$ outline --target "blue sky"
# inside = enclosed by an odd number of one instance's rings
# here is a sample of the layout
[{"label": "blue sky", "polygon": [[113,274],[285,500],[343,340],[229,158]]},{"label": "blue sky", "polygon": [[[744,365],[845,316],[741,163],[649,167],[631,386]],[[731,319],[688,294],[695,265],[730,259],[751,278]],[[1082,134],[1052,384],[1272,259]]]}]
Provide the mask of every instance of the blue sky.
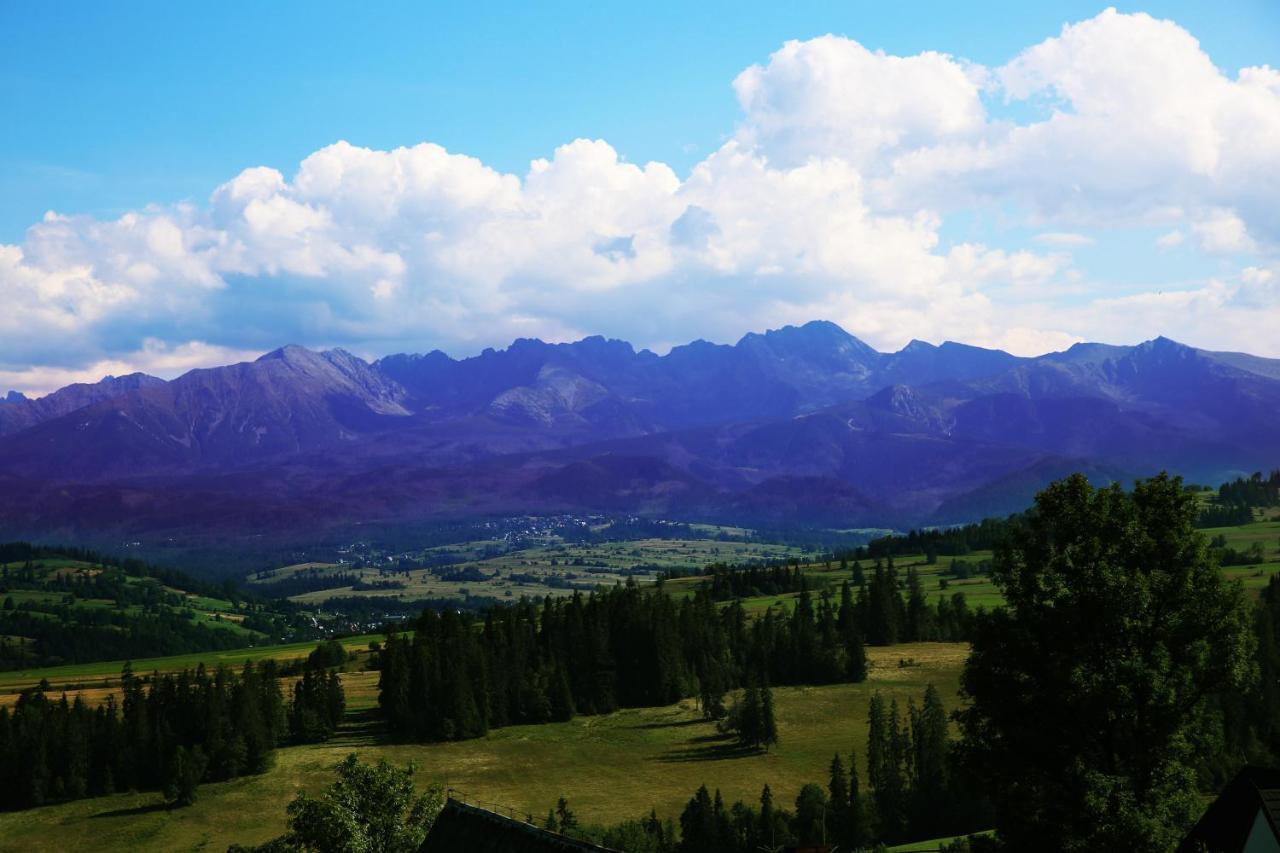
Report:
[{"label": "blue sky", "polygon": [[[996,72],[1024,51],[1103,11],[1098,4],[957,3],[645,4],[379,4],[361,10],[340,3],[200,4],[54,4],[7,1],[0,5],[0,111],[8,118],[0,142],[0,243],[23,247],[22,268],[0,276],[6,293],[64,280],[67,268],[91,268],[95,294],[116,287],[126,320],[97,304],[68,304],[58,327],[85,332],[85,344],[55,352],[29,343],[0,348],[0,381],[37,390],[54,376],[90,375],[104,365],[164,366],[257,351],[284,335],[314,346],[341,344],[372,354],[397,347],[468,352],[526,330],[549,338],[600,331],[660,347],[698,334],[719,340],[825,308],[880,347],[945,336],[940,320],[908,309],[922,300],[958,299],[975,312],[990,302],[978,343],[1018,347],[1001,329],[1025,329],[1023,349],[1118,332],[1084,313],[1060,327],[1049,322],[1058,307],[1114,311],[1107,299],[1205,288],[1246,275],[1270,287],[1274,222],[1251,219],[1258,200],[1229,195],[1240,175],[1213,177],[1214,190],[1167,196],[1157,176],[1134,191],[1153,196],[1136,207],[1084,186],[1102,201],[1063,201],[1063,188],[1026,190],[990,176],[936,199],[922,185],[882,188],[890,204],[867,189],[894,167],[884,158],[871,162],[829,147],[805,154],[850,161],[863,189],[850,191],[886,222],[933,215],[917,248],[935,257],[972,242],[989,251],[980,268],[994,270],[999,252],[1058,257],[1033,299],[1016,271],[990,273],[991,280],[946,278],[893,297],[836,266],[726,259],[730,241],[689,269],[661,261],[575,289],[564,314],[550,308],[556,275],[593,275],[522,260],[478,285],[467,270],[414,266],[415,233],[369,238],[362,226],[333,238],[348,255],[377,247],[383,271],[355,273],[352,260],[292,264],[264,256],[282,244],[255,247],[253,262],[222,260],[211,269],[223,299],[183,300],[179,320],[156,307],[173,296],[103,272],[123,250],[94,224],[187,203],[205,211],[215,190],[249,167],[270,166],[291,182],[305,158],[339,140],[378,152],[429,141],[523,181],[531,162],[578,138],[605,140],[622,163],[665,163],[680,182],[727,144],[763,130],[732,84],[751,65],[765,66],[784,42],[832,34],[894,57],[938,51]],[[1118,7],[1175,22],[1230,82],[1246,66],[1280,66],[1280,3],[1152,3]],[[467,335],[430,325],[393,329],[344,288],[385,295],[390,275],[431,284],[407,300],[457,312],[452,324],[476,323]],[[993,139],[1001,122],[1024,125],[1047,119],[1074,72],[1043,62],[1052,82],[1036,96],[1011,96],[1010,84],[984,91],[983,141]],[[691,300],[686,314],[669,313],[664,327],[626,321],[627,312],[686,295],[692,284],[758,296],[750,309]],[[57,250],[27,232],[50,209],[73,219]],[[778,307],[781,295],[825,280],[825,295]],[[169,212],[190,243],[209,223]],[[625,239],[638,214],[619,215],[614,230],[589,240]],[[252,336],[230,321],[238,305],[255,312]],[[760,157],[781,164],[782,149],[750,137]],[[856,111],[840,134],[876,133]],[[1153,58],[1176,49],[1194,52],[1152,35]],[[304,202],[346,222],[333,200]],[[828,85],[817,78],[784,78],[776,86]],[[1246,304],[1272,311],[1270,289]],[[784,115],[809,133],[813,115]],[[1226,346],[1225,333],[1202,336],[1204,345]],[[342,293],[336,298],[317,292],[320,278]],[[607,302],[579,296],[616,287]],[[1217,123],[1204,132],[1230,136],[1234,127]],[[1135,335],[1161,327],[1159,311]],[[65,317],[100,317],[81,329]],[[1276,152],[1264,136],[1262,166]],[[1103,91],[1120,77],[1088,84]]]},{"label": "blue sky", "polygon": [[[729,83],[742,68],[764,59],[784,41],[832,33],[851,36],[870,48],[903,55],[931,48],[994,66],[1071,21],[1087,18],[1104,8],[1097,3],[597,3],[563,4],[380,3],[357,15],[347,2],[65,4],[8,0],[0,6],[0,109],[11,118],[0,144],[0,240],[13,242],[48,209],[112,216],[151,202],[206,198],[211,188],[248,165],[271,165],[288,174],[305,155],[338,139],[384,150],[429,139],[507,171],[522,172],[529,161],[576,137],[604,138],[631,161],[661,160],[684,172],[722,141],[740,117]],[[1249,0],[1226,4],[1195,2],[1120,4],[1118,8],[1172,18],[1190,30],[1220,66],[1230,70],[1280,60],[1280,2]]]}]

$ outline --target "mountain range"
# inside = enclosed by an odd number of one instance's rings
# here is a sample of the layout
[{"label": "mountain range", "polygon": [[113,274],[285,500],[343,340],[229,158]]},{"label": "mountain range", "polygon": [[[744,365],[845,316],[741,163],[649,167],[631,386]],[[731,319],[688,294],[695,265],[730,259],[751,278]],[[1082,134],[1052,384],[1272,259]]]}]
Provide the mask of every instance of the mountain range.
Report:
[{"label": "mountain range", "polygon": [[696,341],[661,355],[597,336],[562,345],[527,339],[462,360],[437,352],[364,360],[340,349],[318,352],[290,345],[247,363],[192,371],[169,381],[138,374],[65,388],[36,400],[12,393],[0,401],[0,535],[36,536],[97,534],[155,536],[214,530],[240,535],[314,531],[342,524],[421,522],[499,515],[607,511],[696,519],[855,527],[950,523],[1021,509],[1045,482],[1076,470],[1100,480],[1126,479],[1166,469],[1206,482],[1274,465],[1280,458],[1280,360],[1195,349],[1161,337],[1132,347],[1085,343],[1033,359],[951,342],[936,346],[916,340],[898,352],[880,353],[829,321],[744,336],[733,346]]}]

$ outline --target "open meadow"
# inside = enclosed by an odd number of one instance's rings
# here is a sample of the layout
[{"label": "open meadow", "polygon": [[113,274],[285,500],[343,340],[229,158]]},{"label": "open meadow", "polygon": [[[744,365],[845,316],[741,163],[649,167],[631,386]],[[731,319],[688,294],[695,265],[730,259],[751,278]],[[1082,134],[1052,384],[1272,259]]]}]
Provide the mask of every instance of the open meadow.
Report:
[{"label": "open meadow", "polygon": [[[469,799],[512,814],[540,818],[563,795],[584,821],[611,822],[655,811],[674,820],[698,785],[720,788],[726,800],[755,800],[766,781],[781,802],[790,802],[804,783],[823,780],[832,753],[855,751],[863,764],[868,700],[877,690],[905,705],[934,683],[949,707],[955,708],[966,645],[926,643],[868,648],[871,673],[866,683],[775,689],[780,744],[767,753],[742,752],[700,716],[692,700],[661,708],[631,709],[559,723],[496,729],[482,739],[436,744],[391,743],[385,737],[376,711],[378,672],[365,670],[373,634],[341,640],[355,656],[341,676],[348,700],[347,722],[328,743],[279,748],[272,769],[259,776],[201,786],[198,802],[188,808],[168,809],[157,792],[127,793],[0,815],[0,850],[132,849],[223,850],[230,842],[259,843],[282,832],[286,802],[299,790],[317,791],[330,781],[333,766],[348,753],[416,766],[419,785],[440,781]],[[999,605],[1000,596],[980,568],[991,552],[975,552],[953,560],[945,556],[929,563],[922,554],[897,558],[901,579],[914,567],[930,600],[963,590],[971,607]],[[121,661],[0,673],[0,705],[14,703],[20,691],[47,679],[54,691],[80,692],[92,703],[118,691]],[[1222,569],[1255,595],[1280,568],[1280,519],[1272,517],[1247,525],[1204,531],[1237,551],[1261,556],[1257,561]],[[133,661],[138,674],[273,658],[284,661],[309,655],[313,642]],[[616,543],[590,557],[603,563],[609,554],[622,568],[628,546],[650,560],[656,547],[668,548],[668,558],[712,563],[727,556],[703,550],[726,543]],[[810,559],[800,558],[812,588],[837,590],[853,568]],[[538,560],[542,570],[559,570],[564,553],[534,549],[498,557],[507,573]],[[791,608],[795,593],[747,598],[748,611],[757,615],[770,607]],[[685,577],[666,581],[665,593],[689,596],[704,578]],[[738,550],[737,560],[752,559],[759,554]],[[869,574],[873,563],[864,559],[861,569]]]},{"label": "open meadow", "polygon": [[376,701],[376,672],[344,673],[349,700],[348,724],[328,743],[278,749],[274,767],[263,775],[203,786],[193,807],[166,809],[158,793],[119,794],[0,815],[0,851],[96,850],[224,850],[228,844],[262,842],[284,830],[284,806],[298,790],[318,791],[331,779],[333,765],[353,750],[367,760],[414,761],[420,786],[437,780],[476,799],[525,815],[543,816],[563,794],[583,820],[606,822],[646,814],[651,809],[674,820],[699,784],[721,789],[727,801],[758,798],[762,783],[769,783],[779,801],[790,802],[805,782],[824,780],[832,753],[856,751],[860,765],[864,762],[868,701],[876,690],[904,705],[934,683],[950,707],[955,707],[960,672],[968,647],[955,644],[916,644],[868,650],[872,665],[869,681],[859,684],[775,689],[780,744],[767,753],[740,753],[698,714],[691,700],[662,708],[633,709],[561,723],[496,729],[483,739],[441,744],[392,744],[384,742],[368,712]]},{"label": "open meadow", "polygon": [[[118,693],[120,677],[125,661],[105,661],[45,668],[0,672],[0,706],[13,705],[22,691],[37,686],[43,679],[49,683],[48,690],[53,696],[65,691],[70,699],[82,691],[86,701],[101,700],[108,694]],[[194,668],[202,664],[208,669],[224,664],[230,667],[239,667],[247,661],[260,661],[271,659],[282,662],[304,658],[316,648],[315,640],[282,645],[253,647],[226,651],[211,651],[130,661],[133,671],[140,676],[156,673],[171,673]],[[382,640],[382,635],[361,635],[341,638],[339,642],[351,653],[368,652],[369,642]]]},{"label": "open meadow", "polygon": [[[385,566],[309,562],[256,573],[249,578],[250,587],[262,592],[271,591],[271,584],[298,578],[354,577],[357,583],[314,589],[289,596],[295,602],[316,605],[335,597],[355,596],[402,599],[486,597],[515,600],[522,596],[568,595],[576,588],[616,584],[633,575],[648,581],[659,571],[677,569],[698,570],[711,563],[750,564],[790,558],[811,559],[813,554],[795,546],[714,538],[669,539],[650,538],[586,544],[554,542],[433,568],[396,569]],[[448,548],[465,556],[494,547],[494,543],[466,543]]]}]

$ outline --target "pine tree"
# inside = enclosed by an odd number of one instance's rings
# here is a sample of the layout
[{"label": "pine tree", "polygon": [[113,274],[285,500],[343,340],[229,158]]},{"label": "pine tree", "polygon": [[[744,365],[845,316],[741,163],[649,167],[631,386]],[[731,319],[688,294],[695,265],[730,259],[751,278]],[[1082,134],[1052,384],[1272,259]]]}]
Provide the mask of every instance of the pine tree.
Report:
[{"label": "pine tree", "polygon": [[929,611],[924,593],[917,571],[914,565],[908,568],[907,579],[907,587],[908,593],[906,605],[904,639],[909,642],[932,639],[929,628]]},{"label": "pine tree", "polygon": [[846,821],[845,842],[851,849],[856,850],[866,846],[871,836],[867,811],[867,807],[862,798],[855,754],[851,753],[849,771],[849,797]]},{"label": "pine tree", "polygon": [[880,837],[887,840],[896,838],[903,831],[905,820],[903,767],[904,747],[897,704],[895,699],[887,712],[882,696],[874,694],[870,704],[867,755],[869,781],[872,788]]},{"label": "pine tree", "polygon": [[841,600],[839,608],[837,624],[844,650],[844,658],[846,667],[845,676],[849,681],[860,682],[866,680],[867,664],[861,629],[858,623],[856,606],[853,600],[851,588],[848,582],[843,582],[841,590]]},{"label": "pine tree", "polygon": [[684,853],[706,853],[717,850],[718,845],[716,821],[711,795],[704,784],[698,790],[686,806],[680,817],[681,835],[682,841],[679,849]]},{"label": "pine tree", "polygon": [[749,684],[745,691],[738,721],[738,732],[740,741],[745,745],[753,747],[759,747],[763,740],[763,727],[761,697],[759,691],[754,684]]},{"label": "pine tree", "polygon": [[949,816],[940,812],[940,804],[946,802],[948,786],[948,745],[947,718],[937,690],[931,683],[926,689],[922,707],[911,714],[910,729],[912,761],[911,798],[912,826],[931,832],[940,828]]},{"label": "pine tree", "polygon": [[778,743],[778,734],[775,716],[772,692],[767,683],[760,692],[760,744],[766,749]]},{"label": "pine tree", "polygon": [[849,815],[850,796],[847,776],[840,755],[834,754],[829,766],[828,797],[831,813],[829,822],[833,830],[833,837],[846,844],[847,829],[850,822]]},{"label": "pine tree", "polygon": [[873,577],[868,585],[867,639],[872,645],[891,645],[898,642],[901,622],[898,613],[901,607],[901,599],[896,587],[895,573],[881,562],[877,560]]},{"label": "pine tree", "polygon": [[823,844],[827,841],[827,828],[828,804],[827,795],[819,785],[810,783],[803,786],[796,800],[795,831],[801,843],[814,845]]},{"label": "pine tree", "polygon": [[766,783],[762,790],[760,798],[759,831],[760,835],[771,847],[777,843],[776,836],[776,818],[770,786]]}]

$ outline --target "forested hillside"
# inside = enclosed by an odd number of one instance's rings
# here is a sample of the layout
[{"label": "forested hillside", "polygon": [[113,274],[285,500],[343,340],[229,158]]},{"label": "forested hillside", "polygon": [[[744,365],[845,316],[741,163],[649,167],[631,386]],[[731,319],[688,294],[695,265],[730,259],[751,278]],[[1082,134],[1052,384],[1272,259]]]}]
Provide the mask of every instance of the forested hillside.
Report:
[{"label": "forested hillside", "polygon": [[119,660],[242,647],[264,642],[276,642],[295,631],[296,618],[262,602],[246,601],[233,584],[215,586],[189,577],[180,572],[153,567],[134,559],[121,560],[81,549],[13,543],[0,545],[0,669],[26,668],[104,660]]}]

